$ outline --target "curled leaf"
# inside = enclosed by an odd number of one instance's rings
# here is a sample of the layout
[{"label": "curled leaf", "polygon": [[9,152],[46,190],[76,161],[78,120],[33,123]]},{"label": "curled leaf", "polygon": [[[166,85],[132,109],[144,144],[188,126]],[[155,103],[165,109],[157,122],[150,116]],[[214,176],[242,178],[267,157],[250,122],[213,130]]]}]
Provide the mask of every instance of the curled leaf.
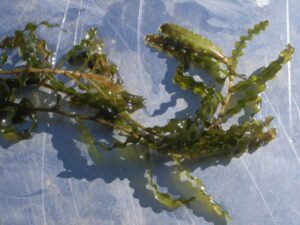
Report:
[{"label": "curled leaf", "polygon": [[154,48],[178,59],[182,63],[188,65],[190,64],[198,68],[204,69],[219,83],[223,83],[225,79],[227,71],[222,68],[221,63],[223,63],[225,59],[222,52],[220,48],[215,45],[210,41],[202,36],[189,31],[182,27],[172,24],[165,24],[161,26],[161,30],[162,34],[150,34],[145,37],[145,43],[150,46]]},{"label": "curled leaf", "polygon": [[89,155],[95,164],[101,163],[102,159],[103,161],[103,157],[101,154],[98,150],[94,142],[94,138],[93,137],[90,133],[88,129],[81,121],[76,121],[78,122],[78,126],[80,133],[82,141],[88,145],[88,151]]},{"label": "curled leaf", "polygon": [[207,95],[209,87],[208,87],[203,83],[205,82],[196,82],[193,77],[190,76],[184,72],[184,66],[180,64],[176,71],[176,73],[173,79],[173,82],[178,85],[183,89],[188,89],[202,97],[204,97]]},{"label": "curled leaf", "polygon": [[263,68],[256,74],[251,75],[247,80],[240,81],[231,88],[230,91],[239,95],[243,95],[243,97],[237,101],[235,105],[227,109],[224,116],[231,117],[238,113],[243,109],[249,108],[249,107],[253,109],[252,112],[254,114],[258,112],[260,108],[261,98],[259,94],[265,90],[266,86],[266,82],[274,78],[276,74],[280,71],[283,65],[290,61],[291,57],[294,52],[294,48],[290,45],[288,45],[287,48],[282,51],[277,59],[269,64],[267,67]]},{"label": "curled leaf", "polygon": [[243,49],[246,48],[246,43],[247,41],[251,41],[253,39],[254,35],[258,35],[261,31],[265,30],[269,23],[269,21],[265,20],[266,21],[262,21],[254,26],[253,28],[248,30],[248,35],[240,37],[240,40],[235,43],[235,48],[232,52],[232,55],[228,60],[229,65],[234,69],[236,69],[238,61],[238,57],[243,56]]},{"label": "curled leaf", "polygon": [[231,220],[231,218],[227,212],[223,210],[221,206],[213,200],[212,196],[207,193],[204,185],[202,181],[198,178],[192,175],[191,174],[189,170],[180,166],[179,167],[178,172],[179,179],[183,182],[187,182],[191,187],[195,189],[197,194],[196,199],[201,202],[201,204],[207,208],[208,209],[212,211],[217,215],[223,217],[227,220]]},{"label": "curled leaf", "polygon": [[186,29],[175,24],[170,23],[166,23],[162,25],[161,24],[160,29],[161,33],[166,37],[170,37],[174,39],[183,45],[185,45],[187,49],[191,49],[196,52],[201,53],[205,53],[205,55],[211,56],[217,60],[221,60],[221,62],[224,58],[224,55],[220,47],[219,47],[211,41],[208,39],[187,29]]},{"label": "curled leaf", "polygon": [[148,181],[148,188],[153,192],[155,199],[159,201],[162,204],[168,207],[168,208],[175,209],[184,205],[186,205],[190,202],[194,200],[194,197],[189,198],[187,199],[182,197],[174,198],[169,194],[167,193],[160,192],[158,189],[158,185],[154,182],[153,178],[152,171],[150,163],[150,155],[148,154],[147,153],[145,157],[146,163],[146,168],[145,175]]}]

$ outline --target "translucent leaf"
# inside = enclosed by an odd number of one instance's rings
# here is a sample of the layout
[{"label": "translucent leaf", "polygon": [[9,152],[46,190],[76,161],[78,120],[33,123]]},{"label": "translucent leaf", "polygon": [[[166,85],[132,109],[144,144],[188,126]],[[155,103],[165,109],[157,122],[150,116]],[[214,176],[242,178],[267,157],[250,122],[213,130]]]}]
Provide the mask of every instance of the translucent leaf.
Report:
[{"label": "translucent leaf", "polygon": [[83,123],[80,121],[78,121],[78,125],[82,141],[88,145],[88,151],[89,155],[95,164],[96,164],[100,163],[103,159],[103,157],[99,151],[98,150],[94,142],[94,138],[93,137],[90,133],[87,127],[85,127]]},{"label": "translucent leaf", "polygon": [[291,58],[294,52],[294,48],[290,45],[288,45],[287,48],[282,51],[277,59],[269,64],[268,66],[262,69],[256,74],[252,75],[247,80],[241,81],[234,85],[229,91],[242,94],[243,98],[238,100],[236,104],[232,107],[227,109],[224,116],[231,117],[238,113],[243,109],[252,104],[252,106],[257,108],[253,111],[253,115],[259,111],[259,107],[261,100],[259,94],[265,90],[266,86],[266,82],[274,78],[275,76],[281,69],[284,64],[291,60]]},{"label": "translucent leaf", "polygon": [[221,60],[223,60],[224,56],[222,51],[221,48],[214,44],[213,42],[206,38],[187,29],[177,25],[170,23],[166,23],[160,26],[160,30],[164,36],[173,38],[175,40],[187,46],[187,48],[192,49],[196,52],[204,53],[211,56],[216,59]]},{"label": "translucent leaf", "polygon": [[0,56],[0,66],[1,66],[6,63],[8,57],[6,52],[3,52]]},{"label": "translucent leaf", "polygon": [[211,195],[209,195],[206,191],[206,189],[202,181],[198,178],[192,175],[188,169],[184,168],[179,164],[178,174],[179,178],[182,182],[187,182],[195,190],[196,190],[197,195],[195,199],[200,201],[202,205],[203,205],[208,209],[212,211],[218,215],[219,216],[223,217],[227,220],[230,220],[231,218],[228,213],[223,210],[221,206],[214,201]]},{"label": "translucent leaf", "polygon": [[[79,44],[74,46],[60,62],[56,69],[52,69],[50,60],[52,53],[48,48],[46,42],[38,37],[35,32],[39,25],[50,27],[54,26],[45,21],[37,25],[30,23],[22,30],[16,31],[13,36],[4,38],[0,43],[1,52],[0,65],[5,63],[11,52],[18,52],[15,56],[24,61],[25,67],[14,66],[13,71],[0,71],[0,74],[11,74],[14,78],[0,79],[0,133],[5,136],[13,137],[22,139],[31,137],[37,125],[35,112],[53,112],[73,118],[77,118],[82,139],[88,146],[88,151],[94,163],[100,163],[103,159],[97,148],[101,147],[108,150],[114,147],[123,149],[130,146],[145,147],[153,152],[187,158],[202,158],[216,156],[237,157],[246,152],[251,152],[268,143],[276,137],[276,130],[268,127],[273,118],[267,117],[264,121],[251,119],[238,125],[233,125],[227,129],[222,128],[224,121],[221,113],[225,112],[227,117],[231,117],[243,109],[248,109],[254,114],[259,111],[261,100],[259,93],[265,90],[267,81],[273,78],[283,65],[291,59],[294,49],[289,45],[274,62],[248,78],[236,73],[237,58],[242,55],[247,42],[267,26],[267,21],[262,22],[248,31],[248,35],[241,37],[232,53],[232,57],[228,59],[223,55],[222,50],[211,41],[184,28],[173,24],[162,24],[160,33],[147,35],[145,41],[151,46],[177,59],[179,66],[173,79],[175,84],[200,96],[201,104],[195,115],[180,119],[176,118],[172,119],[162,126],[146,127],[133,119],[129,114],[143,107],[144,98],[128,93],[117,73],[117,68],[108,58],[104,50],[104,43],[97,33],[95,28],[90,29],[83,40]],[[180,180],[187,183],[188,190],[196,191],[196,199],[200,199],[210,210],[221,216],[228,216],[206,191],[201,180],[191,175],[190,171],[179,167],[178,174]],[[28,99],[22,99],[20,103],[16,93],[22,97],[23,87],[49,87],[56,98],[56,106],[47,101],[49,108],[36,108]],[[214,79],[218,83],[224,84],[224,80],[230,75],[230,80],[238,78],[243,80],[232,87],[230,83],[227,97],[224,98],[217,88],[221,85],[206,86],[203,82],[198,82],[186,72],[192,66],[206,70]],[[113,132],[122,137],[110,148],[101,142],[95,142],[92,135],[81,120],[91,120],[109,126]],[[187,204],[195,198],[176,198],[170,194],[159,191],[159,186],[153,180],[151,167],[147,166],[146,172],[148,187],[158,201],[170,208],[176,208]],[[63,83],[58,79],[59,74],[63,75],[74,82]],[[141,156],[145,149],[139,147],[137,154]],[[70,71],[59,69],[65,67],[73,67]],[[78,107],[69,111],[62,111],[70,107]],[[228,105],[229,100],[235,99],[232,105]],[[223,106],[217,115],[219,106]],[[128,151],[122,151],[126,156]],[[86,109],[90,110],[85,115]],[[28,125],[25,130],[23,125]],[[63,107],[62,103],[67,105]]]},{"label": "translucent leaf", "polygon": [[25,27],[25,30],[35,31],[37,27],[37,25],[32,23],[28,23]]},{"label": "translucent leaf", "polygon": [[42,25],[43,25],[49,28],[55,27],[59,27],[61,25],[57,24],[52,24],[47,21],[43,21],[39,24]]},{"label": "translucent leaf", "polygon": [[277,60],[274,61],[270,63],[267,67],[262,69],[258,74],[256,74],[258,81],[257,79],[257,83],[264,83],[269,80],[273,79],[275,76],[281,69],[283,65],[290,61],[295,50],[289,43],[286,48],[282,51],[281,52]]},{"label": "translucent leaf", "polygon": [[201,120],[211,123],[213,120],[215,114],[220,103],[223,102],[223,96],[218,92],[213,90],[209,90],[211,91],[203,98],[201,102],[200,108],[197,113],[197,114]]},{"label": "translucent leaf", "polygon": [[[233,115],[238,114],[241,110],[245,108],[247,104],[251,103],[256,102],[260,103],[260,101],[257,101],[260,99],[259,92],[257,89],[253,89],[253,90],[246,91],[244,97],[237,101],[235,105],[232,107],[226,110],[225,114],[224,115],[228,117],[232,117]],[[257,113],[258,111],[254,112]]]},{"label": "translucent leaf", "polygon": [[175,151],[173,152],[179,155],[189,158],[202,158],[220,155],[232,157],[241,155],[247,151],[252,152],[264,145],[268,143],[276,137],[276,130],[272,128],[268,128],[269,124],[273,118],[267,117],[265,121],[257,120],[253,120],[247,121],[239,125],[232,125],[228,130],[224,130],[219,127],[211,127],[207,130],[202,132],[201,137],[195,142],[187,148]]},{"label": "translucent leaf", "polygon": [[148,188],[153,192],[155,199],[159,201],[162,204],[168,207],[169,208],[175,209],[183,206],[194,200],[194,197],[186,199],[186,198],[181,197],[175,198],[170,195],[171,194],[160,192],[158,189],[158,188],[157,184],[153,181],[152,172],[148,169],[147,169],[145,174],[148,181]]},{"label": "translucent leaf", "polygon": [[113,80],[115,78],[117,82],[121,82],[117,76],[116,78],[117,67],[112,63],[108,60],[107,56],[104,51],[104,43],[101,38],[97,34],[97,30],[94,28],[90,28],[87,32],[84,39],[77,45],[76,45],[66,54],[66,58],[70,64],[79,66],[83,68],[89,68],[89,72],[94,73],[111,78]]},{"label": "translucent leaf", "polygon": [[200,50],[189,45],[185,42],[177,37],[169,36],[162,34],[157,35],[153,34],[150,34],[145,37],[145,43],[153,48],[157,50],[165,53],[176,58],[182,63],[188,65],[192,65],[197,68],[201,68],[207,71],[217,82],[222,83],[225,81],[226,70],[222,69],[219,61],[215,59],[212,55],[207,53],[207,50]]},{"label": "translucent leaf", "polygon": [[[37,36],[35,32],[38,26],[38,25],[32,23],[28,23],[24,30],[19,30],[15,31],[15,35],[11,37],[7,37],[2,40],[0,44],[0,48],[5,49],[16,49],[20,58],[25,62],[26,62],[26,66],[30,67],[28,66],[39,68],[50,67],[51,63],[50,61],[52,53],[49,49],[45,41],[41,39]],[[14,52],[6,52],[7,56],[8,56]]]},{"label": "translucent leaf", "polygon": [[184,67],[182,64],[177,68],[176,73],[173,79],[173,82],[178,85],[183,89],[188,89],[202,97],[204,97],[207,95],[208,89],[211,89],[205,85],[204,82],[196,82],[193,77],[192,77],[188,75],[184,72]]},{"label": "translucent leaf", "polygon": [[254,35],[258,35],[261,31],[265,30],[269,23],[267,20],[265,21],[263,21],[255,25],[254,26],[253,28],[248,30],[248,35],[240,37],[240,40],[235,43],[235,48],[232,52],[232,55],[228,60],[229,65],[234,69],[236,69],[238,61],[238,57],[242,56],[243,54],[243,49],[246,48],[246,42],[252,40],[254,36]]},{"label": "translucent leaf", "polygon": [[[32,106],[31,102],[27,99],[22,99],[19,103],[15,103],[9,98],[3,98],[3,96],[0,96],[0,134],[9,139],[14,140],[18,140],[32,138],[33,134],[37,127],[36,115],[34,111],[32,110]],[[22,127],[27,122],[26,128]],[[0,92],[1,95],[4,92]]]},{"label": "translucent leaf", "polygon": [[158,186],[154,181],[152,171],[150,159],[150,155],[147,148],[147,151],[145,155],[144,154],[146,170],[145,171],[145,176],[148,181],[147,186],[149,190],[153,192],[155,199],[159,201],[162,204],[169,208],[174,209],[178,208],[182,206],[186,205],[190,202],[194,200],[194,197],[188,198],[179,197],[175,198],[169,194],[168,193],[164,193],[160,191],[159,192]]}]

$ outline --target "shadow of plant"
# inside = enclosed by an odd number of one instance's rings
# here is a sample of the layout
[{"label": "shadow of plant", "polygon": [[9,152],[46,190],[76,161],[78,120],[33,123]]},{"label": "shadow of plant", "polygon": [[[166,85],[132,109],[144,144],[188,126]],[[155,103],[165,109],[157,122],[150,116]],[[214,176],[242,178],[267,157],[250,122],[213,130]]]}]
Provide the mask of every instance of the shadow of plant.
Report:
[{"label": "shadow of plant", "polygon": [[[108,183],[110,183],[117,179],[128,179],[130,187],[134,190],[133,197],[138,199],[142,207],[150,207],[155,213],[159,213],[163,211],[173,211],[165,207],[155,200],[151,191],[146,188],[147,184],[147,180],[145,177],[145,160],[140,157],[143,150],[135,146],[122,150],[115,149],[111,151],[101,151],[103,158],[98,162],[93,162],[84,151],[87,146],[80,147],[75,143],[80,141],[80,136],[74,123],[70,120],[57,116],[50,118],[45,115],[41,116],[42,121],[39,127],[39,132],[43,133],[45,132],[51,135],[53,148],[57,151],[57,158],[62,161],[64,169],[57,176],[63,178],[74,178],[79,180],[84,179],[91,181],[97,179],[101,179]],[[129,5],[122,1],[114,4],[109,8],[105,17],[107,18],[100,29],[105,31],[104,38],[109,39],[114,38],[117,30],[119,38],[123,42],[122,46],[117,45],[117,50],[124,50],[124,45],[128,45],[129,50],[137,50],[137,30],[133,28],[137,27],[136,19],[139,13],[138,8],[138,1],[133,1]],[[154,174],[159,186],[168,188],[168,192],[175,195],[183,192],[183,196],[188,197],[195,195],[195,191],[184,183],[180,183],[175,173],[175,167],[168,165],[169,158],[161,155],[154,155],[152,159]],[[195,102],[196,96],[177,87],[172,84],[172,77],[175,71],[176,65],[173,60],[167,58],[167,64],[168,68],[162,82],[165,86],[165,90],[169,93],[175,93],[169,102],[161,104],[160,108],[154,112],[154,116],[162,114],[170,107],[175,106],[177,100],[182,98],[188,103],[189,107],[176,113],[176,117],[183,117],[193,113],[198,106]],[[161,12],[165,12],[165,7],[163,1],[151,1],[152,6],[157,16],[153,16],[150,11],[146,11],[144,17],[148,20],[155,18],[155,21],[151,20],[151,26],[147,26],[143,32],[156,30],[160,23],[166,20],[173,20],[170,16]],[[216,216],[213,212],[208,211],[201,203],[201,198],[187,205],[195,215],[201,217],[208,221],[218,225],[227,224],[224,219]],[[112,130],[106,127],[89,124],[89,127],[98,139],[103,139],[112,144],[114,140]],[[219,164],[227,165],[231,159],[211,159],[207,161],[196,161],[186,164],[192,172],[200,166],[202,169]],[[204,8],[200,7],[197,14],[201,11],[204,16],[199,18],[205,25],[209,15]],[[0,142],[3,148],[8,148],[14,143],[2,140]],[[115,19],[123,10],[124,5],[126,5],[125,14],[126,14],[122,20]],[[176,7],[177,11],[181,7],[186,7],[186,3]],[[211,31],[217,32],[217,28],[211,28]],[[50,127],[46,126],[49,121]],[[70,140],[71,135],[74,139]]]},{"label": "shadow of plant", "polygon": [[[94,161],[87,153],[88,143],[82,143],[79,131],[77,126],[72,120],[57,115],[39,114],[39,126],[38,133],[46,133],[50,136],[52,136],[51,141],[53,147],[57,152],[57,157],[63,164],[64,171],[62,171],[56,176],[64,179],[73,178],[80,180],[84,179],[91,182],[97,179],[101,179],[107,183],[111,183],[117,179],[122,180],[127,179],[131,188],[134,190],[133,197],[139,200],[140,207],[151,208],[155,213],[159,213],[163,211],[174,211],[159,203],[154,197],[153,193],[147,187],[148,180],[145,177],[146,168],[145,159],[142,158],[144,150],[138,146],[131,146],[123,150],[115,149],[108,151],[98,149],[102,157],[100,161]],[[152,166],[154,175],[158,185],[163,189],[167,188],[167,192],[175,196],[179,195],[187,198],[197,195],[195,190],[186,183],[180,182],[175,172],[176,166],[168,164],[171,160],[166,156],[157,154],[152,156]],[[203,205],[201,205],[201,199],[197,199],[186,206],[191,209],[195,215],[215,224],[216,225],[223,225],[227,224],[224,218],[218,217],[215,213],[210,211]],[[112,129],[91,122],[86,124],[97,139],[104,140],[109,143],[113,143],[114,139]],[[198,161],[191,164],[187,163],[185,166],[193,171],[199,167],[203,168],[214,165],[213,163],[209,165],[204,160],[202,165]],[[2,148],[7,149],[16,143],[1,139],[0,142]],[[48,99],[43,103],[48,105],[51,101],[46,93],[40,93],[40,99]],[[222,163],[221,159],[217,164]]]},{"label": "shadow of plant", "polygon": [[[46,131],[53,135],[52,140],[53,147],[57,150],[57,158],[62,161],[65,170],[59,173],[57,176],[63,178],[85,179],[91,181],[97,179],[101,179],[108,183],[110,183],[117,179],[128,179],[130,187],[134,190],[133,197],[139,200],[140,205],[145,208],[150,207],[155,213],[159,213],[163,211],[174,211],[168,208],[161,204],[155,199],[153,194],[150,190],[146,188],[148,182],[145,176],[145,161],[141,156],[142,149],[136,146],[132,146],[126,149],[122,150],[115,149],[110,151],[100,151],[103,158],[99,161],[91,163],[91,158],[83,156],[83,152],[85,147],[79,148],[71,141],[63,135],[66,131],[66,125],[70,130],[74,130],[74,125],[70,121],[66,124],[60,125],[56,124],[48,128]],[[176,167],[168,165],[169,158],[161,155],[154,155],[152,159],[153,172],[159,186],[167,188],[167,192],[175,196],[179,194],[185,197],[190,197],[196,195],[195,191],[188,185],[179,181],[175,171]],[[216,225],[222,225],[227,223],[223,218],[219,217],[213,212],[208,211],[201,203],[201,198],[186,206],[193,210],[194,215],[205,218],[206,221],[212,222]],[[95,131],[107,134],[112,131],[103,127],[91,128]],[[204,161],[202,166],[197,163],[193,163],[192,171],[199,166],[204,168],[215,164],[208,165]],[[112,138],[106,135],[105,139],[112,142]],[[80,139],[78,131],[74,138],[78,140]],[[223,162],[221,159],[218,164]]]}]

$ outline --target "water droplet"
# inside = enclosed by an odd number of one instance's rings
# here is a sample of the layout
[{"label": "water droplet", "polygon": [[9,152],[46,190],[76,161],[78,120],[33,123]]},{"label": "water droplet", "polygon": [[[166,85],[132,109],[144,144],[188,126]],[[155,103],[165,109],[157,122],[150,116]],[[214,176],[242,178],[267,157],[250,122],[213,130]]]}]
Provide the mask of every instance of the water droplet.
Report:
[{"label": "water droplet", "polygon": [[127,107],[128,105],[128,109],[130,112],[133,108],[133,105],[131,103],[128,103]]},{"label": "water droplet", "polygon": [[179,125],[177,126],[183,129],[183,125],[180,121],[177,125]]},{"label": "water droplet", "polygon": [[[117,77],[115,76],[114,75],[112,79],[113,83],[118,83],[119,81]],[[117,68],[116,66],[117,72],[119,70],[118,66]]]},{"label": "water droplet", "polygon": [[1,121],[1,125],[7,125],[7,120],[6,119],[2,119]]},{"label": "water droplet", "polygon": [[51,59],[51,64],[54,68],[56,61],[56,53],[53,53],[53,55]]}]

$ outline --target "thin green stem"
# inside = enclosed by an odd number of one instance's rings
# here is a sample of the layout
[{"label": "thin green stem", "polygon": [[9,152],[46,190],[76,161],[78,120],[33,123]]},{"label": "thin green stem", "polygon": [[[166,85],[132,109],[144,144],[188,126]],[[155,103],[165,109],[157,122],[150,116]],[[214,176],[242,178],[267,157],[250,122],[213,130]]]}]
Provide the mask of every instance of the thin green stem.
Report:
[{"label": "thin green stem", "polygon": [[[30,73],[53,74],[61,74],[75,80],[78,78],[82,78],[89,79],[95,86],[95,80],[98,84],[110,89],[115,92],[119,92],[123,91],[123,87],[119,84],[112,83],[109,79],[103,76],[96,74],[76,72],[77,71],[72,71],[56,69],[42,68],[42,69],[30,67],[24,68],[18,68],[11,70],[0,70],[0,74],[13,74]],[[69,117],[73,118],[77,118],[85,120],[91,120],[117,129],[132,135],[137,138],[139,135],[130,129],[123,127],[125,126],[116,125],[106,120],[89,116],[85,116],[71,113],[59,110],[55,108],[35,108],[34,111],[47,112],[51,112],[63,115]],[[46,82],[41,82],[37,85],[50,89],[54,91],[58,91],[67,95],[75,94],[66,89],[54,87]],[[148,131],[145,127],[133,119],[128,114],[124,117],[139,128],[149,133],[154,134],[152,131]],[[158,136],[157,134],[154,135]]]},{"label": "thin green stem", "polygon": [[43,108],[38,107],[31,109],[36,112],[50,112],[58,114],[71,118],[82,120],[87,120],[94,121],[100,124],[112,127],[129,134],[133,135],[134,137],[138,137],[138,135],[129,128],[123,127],[125,126],[116,125],[111,122],[101,118],[97,118],[93,116],[87,116],[75,113],[68,112],[60,110],[55,107],[51,108]]},{"label": "thin green stem", "polygon": [[143,125],[137,121],[132,118],[127,112],[122,112],[119,116],[129,121],[134,125],[144,131],[155,136],[159,137],[163,137],[164,136],[155,132],[151,129],[148,129]]},{"label": "thin green stem", "polygon": [[97,74],[88,73],[84,73],[76,71],[62,70],[59,69],[43,68],[25,67],[23,68],[18,68],[11,70],[0,70],[0,75],[3,74],[13,74],[30,73],[51,74],[59,74],[64,75],[72,79],[77,78],[83,78],[89,80],[93,82],[97,81],[97,84],[106,88],[110,89],[116,93],[120,93],[124,91],[123,86],[119,84],[114,83],[108,78],[104,76]]},{"label": "thin green stem", "polygon": [[223,62],[226,66],[229,72],[228,80],[229,78],[229,80],[227,88],[227,92],[224,100],[221,104],[221,109],[218,115],[215,123],[214,124],[215,126],[221,124],[224,120],[225,113],[229,103],[232,96],[232,94],[231,89],[234,84],[234,79],[236,75],[236,72],[233,67],[229,64],[227,57],[224,57]]},{"label": "thin green stem", "polygon": [[[224,102],[223,101],[222,106],[220,112],[218,116],[218,119],[223,119],[224,116],[229,102],[232,95],[231,91],[232,85],[233,87],[234,76],[229,76],[229,81],[227,89],[227,93],[225,97]],[[219,121],[219,123],[223,122],[221,121],[223,120]]]}]

